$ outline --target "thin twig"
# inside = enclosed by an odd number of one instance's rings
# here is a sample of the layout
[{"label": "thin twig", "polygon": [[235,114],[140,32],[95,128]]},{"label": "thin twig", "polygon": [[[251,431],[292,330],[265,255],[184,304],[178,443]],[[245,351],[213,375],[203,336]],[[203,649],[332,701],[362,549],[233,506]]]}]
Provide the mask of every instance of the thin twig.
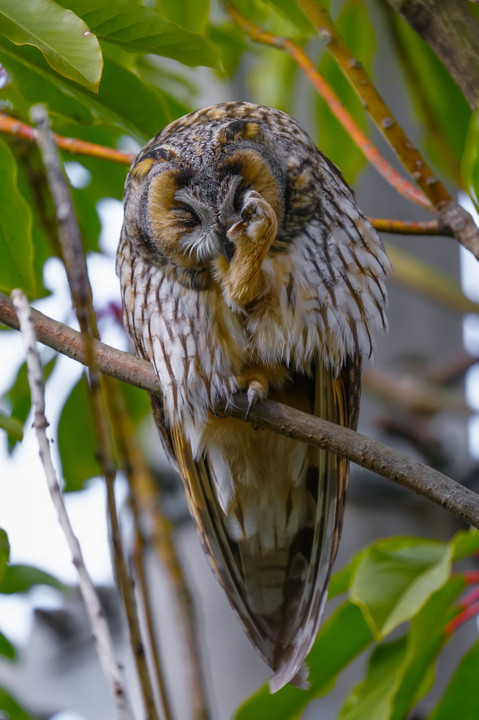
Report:
[{"label": "thin twig", "polygon": [[381,154],[362,130],[341,102],[335,92],[324,79],[302,48],[289,38],[280,37],[263,30],[242,15],[232,4],[229,0],[225,0],[225,6],[233,21],[247,33],[255,41],[287,52],[304,72],[330,109],[367,159],[373,166],[398,192],[412,201],[428,209],[433,210],[431,204],[427,197],[416,187],[400,175]]},{"label": "thin twig", "polygon": [[130,635],[130,640],[136,664],[148,719],[157,720],[158,716],[143,648],[133,589],[125,561],[114,491],[116,471],[110,439],[107,408],[108,398],[107,378],[102,380],[98,372],[95,353],[93,347],[93,340],[98,338],[97,324],[92,302],[92,294],[82,240],[70,192],[50,130],[47,113],[43,106],[35,106],[32,110],[32,115],[37,125],[37,142],[41,151],[47,178],[56,210],[61,247],[71,293],[84,344],[88,370],[93,420],[98,446],[98,458],[105,477],[114,563],[117,579],[125,608]]},{"label": "thin twig", "polygon": [[452,235],[449,231],[441,227],[440,223],[436,220],[428,221],[407,221],[384,218],[368,217],[369,221],[378,232],[407,235]]},{"label": "thin twig", "polygon": [[[462,486],[446,476],[402,453],[356,432],[319,418],[311,416],[273,401],[262,401],[253,408],[247,421],[297,439],[308,444],[317,445],[343,456],[360,465],[429,499],[466,523],[479,528],[479,495]],[[161,387],[153,367],[149,362],[96,341],[94,345],[99,371],[145,390],[161,397]],[[33,309],[32,315],[39,340],[54,349],[85,364],[85,354],[81,334]],[[0,321],[13,328],[18,329],[18,322],[13,308],[8,298],[0,293]],[[233,416],[244,419],[247,401],[240,396],[235,401],[235,408],[231,407],[227,412]]]},{"label": "thin twig", "polygon": [[[53,139],[56,145],[63,150],[79,155],[83,155],[107,160],[111,162],[122,164],[129,165],[134,161],[136,154],[127,153],[108,147],[73,138],[68,138],[52,133]],[[0,112],[0,132],[25,139],[32,142],[37,142],[37,132],[35,128],[24,123],[12,117]]]},{"label": "thin twig", "polygon": [[80,545],[71,525],[63,500],[62,494],[50,451],[50,445],[46,432],[48,426],[45,411],[42,370],[36,343],[33,319],[27,299],[20,290],[13,290],[12,296],[26,353],[28,377],[34,411],[34,426],[39,447],[39,452],[52,501],[56,509],[60,526],[64,534],[72,556],[72,561],[78,573],[79,586],[85,605],[99,659],[120,718],[124,720],[130,720],[131,717],[122,678],[115,656],[111,635],[98,597],[85,565]]},{"label": "thin twig", "polygon": [[444,186],[433,172],[419,152],[413,145],[372,83],[362,65],[352,54],[338,32],[326,8],[317,0],[299,0],[301,6],[317,29],[320,37],[358,94],[364,105],[377,125],[396,152],[398,157],[438,212],[441,224],[465,247],[479,260],[479,231],[469,213],[455,202]]}]

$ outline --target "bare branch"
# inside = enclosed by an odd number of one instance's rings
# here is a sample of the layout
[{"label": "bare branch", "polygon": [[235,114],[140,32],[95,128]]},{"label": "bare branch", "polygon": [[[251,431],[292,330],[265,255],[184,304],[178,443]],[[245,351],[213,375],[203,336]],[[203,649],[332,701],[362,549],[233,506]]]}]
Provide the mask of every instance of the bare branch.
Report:
[{"label": "bare branch", "polygon": [[[248,422],[326,449],[343,456],[356,463],[433,501],[461,520],[479,529],[479,495],[437,471],[400,452],[358,433],[322,419],[311,416],[273,401],[268,400],[260,403],[250,411]],[[97,341],[94,345],[99,370],[113,377],[161,396],[160,383],[151,364],[132,355],[112,348]],[[85,364],[85,355],[80,334],[36,311],[31,311],[39,341]],[[18,323],[9,299],[0,292],[0,321],[11,327],[18,329]],[[243,420],[246,412],[247,399],[237,395],[234,406],[224,412]]]},{"label": "bare branch", "polygon": [[56,509],[60,526],[64,534],[72,556],[72,561],[78,573],[79,586],[85,605],[99,659],[120,718],[124,720],[130,720],[131,716],[129,710],[122,678],[114,652],[113,644],[104,614],[96,592],[85,565],[80,545],[71,525],[64,503],[62,494],[50,451],[50,445],[46,432],[48,425],[45,413],[42,370],[37,348],[33,319],[27,299],[20,290],[13,290],[12,296],[26,353],[29,383],[34,411],[34,426],[39,447],[39,453],[52,501]]}]

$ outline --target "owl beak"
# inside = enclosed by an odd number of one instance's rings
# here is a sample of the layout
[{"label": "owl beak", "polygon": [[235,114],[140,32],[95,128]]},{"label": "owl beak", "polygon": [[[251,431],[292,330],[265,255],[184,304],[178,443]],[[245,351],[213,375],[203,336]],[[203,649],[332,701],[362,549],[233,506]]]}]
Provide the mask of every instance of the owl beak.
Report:
[{"label": "owl beak", "polygon": [[221,255],[223,255],[229,264],[232,260],[234,255],[235,250],[235,246],[234,244],[225,233],[217,231],[217,235],[218,243]]}]

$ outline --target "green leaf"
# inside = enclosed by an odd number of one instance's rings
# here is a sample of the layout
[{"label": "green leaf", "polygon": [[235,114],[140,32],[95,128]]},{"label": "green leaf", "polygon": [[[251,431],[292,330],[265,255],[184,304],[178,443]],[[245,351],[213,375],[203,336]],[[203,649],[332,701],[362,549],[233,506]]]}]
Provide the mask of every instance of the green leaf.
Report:
[{"label": "green leaf", "polygon": [[449,579],[447,583],[439,590],[434,593],[418,614],[413,618],[408,636],[408,645],[403,676],[399,690],[394,700],[394,711],[391,716],[391,720],[403,720],[417,703],[431,688],[434,682],[435,663],[448,638],[443,631],[447,624],[457,612],[453,605],[465,587],[465,582],[459,575]]},{"label": "green leaf", "polygon": [[447,688],[435,710],[428,716],[428,720],[450,720],[455,717],[461,720],[476,720],[479,716],[479,694],[477,688],[479,673],[479,640],[477,640],[469,651],[463,656]]},{"label": "green leaf", "polygon": [[0,139],[0,166],[2,170],[0,174],[0,195],[2,199],[2,211],[0,215],[0,290],[9,292],[16,287],[21,287],[28,295],[35,292],[35,282],[33,268],[32,217],[29,207],[19,190],[17,180],[17,167],[15,159],[6,143]]},{"label": "green leaf", "polygon": [[17,442],[23,440],[23,423],[17,418],[12,415],[8,416],[1,412],[0,413],[0,428],[6,431],[10,437],[13,442]]},{"label": "green leaf", "polygon": [[369,659],[367,674],[366,678],[355,687],[353,691],[348,697],[338,716],[338,720],[379,720],[386,720],[390,717],[393,699],[401,682],[403,665],[407,650],[407,639],[404,635],[397,639],[380,645],[375,648]]},{"label": "green leaf", "polygon": [[0,594],[25,593],[34,586],[39,585],[45,585],[64,591],[66,586],[51,574],[29,565],[13,564],[7,566],[3,577],[0,581]]},{"label": "green leaf", "polygon": [[332,576],[329,586],[328,593],[328,600],[332,599],[337,596],[347,591],[350,587],[357,569],[363,557],[367,553],[367,548],[355,554],[349,562],[339,571]]},{"label": "green leaf", "polygon": [[[163,18],[155,9],[126,0],[68,0],[61,3],[66,5],[79,15],[100,38],[112,42],[128,52],[139,53],[149,53],[172,58],[186,65],[192,66],[203,65],[211,67],[219,67],[219,59],[211,45],[201,36]],[[197,2],[186,3],[195,7]]]},{"label": "green leaf", "polygon": [[16,649],[11,642],[7,639],[3,633],[0,633],[0,655],[4,656],[10,660],[15,660],[17,655]]},{"label": "green leaf", "polygon": [[0,0],[0,32],[17,45],[29,44],[38,47],[51,67],[58,73],[94,91],[98,90],[102,69],[102,56],[100,46],[96,37],[82,20],[70,10],[63,9],[52,0],[29,0],[26,4],[13,0]]},{"label": "green leaf", "polygon": [[450,546],[436,541],[410,537],[385,538],[374,543],[368,548],[357,569],[350,590],[350,600],[360,606],[375,638],[380,639],[389,634],[395,627],[408,620],[416,614],[434,592],[444,584],[449,576],[451,564],[452,550]]},{"label": "green leaf", "polygon": [[479,530],[472,528],[466,531],[460,531],[452,538],[451,543],[453,554],[453,561],[457,561],[474,554],[479,551]]},{"label": "green leaf", "polygon": [[0,528],[0,580],[4,576],[9,558],[10,554],[10,548],[7,534],[4,530]]},{"label": "green leaf", "polygon": [[289,685],[272,696],[266,685],[262,688],[239,708],[235,716],[235,720],[264,720],[269,717],[278,720],[290,720],[297,717],[312,699],[329,691],[337,676],[346,666],[372,642],[372,635],[359,608],[349,603],[345,603],[326,621],[319,633],[308,658],[310,669],[310,689],[306,691],[297,689]]},{"label": "green leaf", "polygon": [[90,409],[88,385],[85,376],[83,375],[68,398],[61,414],[58,432],[58,441],[66,492],[81,490],[88,479],[102,474],[96,459],[97,448]]},{"label": "green leaf", "polygon": [[209,14],[209,0],[196,0],[192,3],[191,0],[174,0],[174,3],[169,0],[157,0],[156,4],[156,8],[164,19],[178,24],[187,29],[201,33],[205,30]]},{"label": "green leaf", "polygon": [[297,2],[291,2],[291,0],[265,0],[265,4],[269,6],[273,9],[278,12],[286,18],[298,29],[299,33],[305,37],[311,37],[316,35],[316,29],[306,14],[302,10]]},{"label": "green leaf", "polygon": [[415,123],[419,120],[423,135],[425,148],[432,162],[443,172],[448,172],[457,183],[459,179],[459,165],[465,149],[465,142],[468,124],[471,117],[471,110],[461,91],[442,62],[438,58],[427,42],[396,12],[391,10],[388,16],[395,46],[395,53],[403,69],[416,112]]}]

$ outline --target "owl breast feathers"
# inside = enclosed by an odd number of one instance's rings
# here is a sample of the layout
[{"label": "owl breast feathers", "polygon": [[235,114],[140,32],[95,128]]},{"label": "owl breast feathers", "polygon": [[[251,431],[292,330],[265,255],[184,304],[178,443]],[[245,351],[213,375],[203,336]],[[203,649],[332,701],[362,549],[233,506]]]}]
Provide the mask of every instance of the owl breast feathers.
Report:
[{"label": "owl breast feathers", "polygon": [[386,328],[384,279],[390,266],[380,240],[357,206],[352,192],[334,165],[321,154],[295,120],[280,111],[247,103],[228,103],[194,112],[172,123],[142,149],[128,175],[124,199],[125,215],[116,266],[121,282],[125,324],[139,355],[154,363],[164,398],[151,398],[162,434],[182,477],[188,502],[210,562],[255,647],[275,673],[269,685],[274,692],[288,682],[304,688],[306,682],[305,658],[316,636],[340,533],[348,472],[346,460],[232,418],[219,418],[213,409],[230,402],[235,391],[246,390],[250,404],[266,396],[348,427],[356,426],[359,397],[360,356],[372,352],[371,331]]}]

